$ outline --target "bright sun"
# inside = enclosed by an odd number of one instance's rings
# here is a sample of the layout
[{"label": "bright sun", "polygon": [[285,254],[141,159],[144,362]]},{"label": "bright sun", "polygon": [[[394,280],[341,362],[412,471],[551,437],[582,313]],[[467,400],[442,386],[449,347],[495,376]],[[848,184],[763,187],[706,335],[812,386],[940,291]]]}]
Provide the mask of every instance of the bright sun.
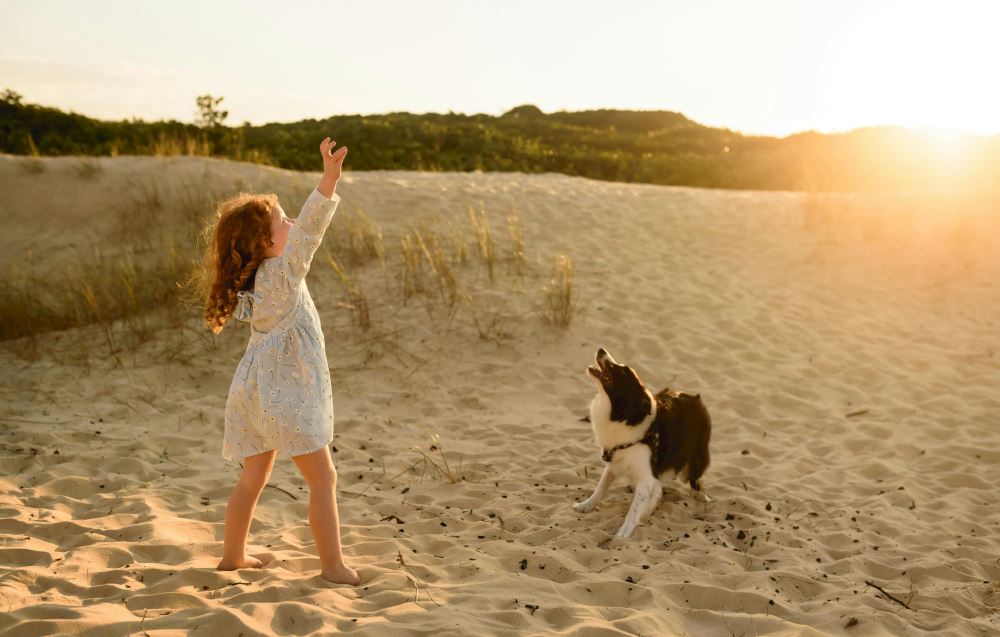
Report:
[{"label": "bright sun", "polygon": [[835,37],[826,51],[816,81],[816,98],[821,130],[842,130],[868,125],[895,125],[992,133],[997,130],[1000,117],[1000,82],[996,82],[995,65],[1000,59],[1000,39],[995,37],[995,30],[1000,21],[1000,2],[920,2],[896,0],[867,3],[860,7]]}]

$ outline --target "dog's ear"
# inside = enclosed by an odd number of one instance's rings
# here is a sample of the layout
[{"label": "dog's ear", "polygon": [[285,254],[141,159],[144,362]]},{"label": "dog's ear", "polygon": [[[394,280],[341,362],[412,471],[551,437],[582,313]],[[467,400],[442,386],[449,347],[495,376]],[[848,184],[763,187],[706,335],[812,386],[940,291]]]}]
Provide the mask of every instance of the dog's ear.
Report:
[{"label": "dog's ear", "polygon": [[620,393],[612,398],[611,419],[620,422],[624,422],[630,425],[636,425],[643,421],[651,412],[653,404],[645,390],[641,390],[641,385],[637,388],[632,388],[632,392]]}]

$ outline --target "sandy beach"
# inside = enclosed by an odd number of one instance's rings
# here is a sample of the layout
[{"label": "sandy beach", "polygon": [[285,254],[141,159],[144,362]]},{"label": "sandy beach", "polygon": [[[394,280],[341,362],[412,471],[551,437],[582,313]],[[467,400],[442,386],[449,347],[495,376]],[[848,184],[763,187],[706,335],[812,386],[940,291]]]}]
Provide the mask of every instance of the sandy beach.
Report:
[{"label": "sandy beach", "polygon": [[[345,232],[350,213],[364,210],[394,247],[409,226],[466,228],[471,207],[491,223],[499,251],[506,250],[508,217],[516,211],[527,256],[522,272],[502,262],[493,283],[475,261],[461,267],[468,300],[453,311],[415,298],[403,305],[381,281],[397,273],[371,264],[359,270],[371,310],[371,329],[360,331],[330,268],[317,267],[307,280],[324,325],[336,413],[334,449],[345,553],[364,581],[357,589],[323,582],[308,525],[305,483],[291,462],[279,458],[250,532],[251,553],[269,557],[265,568],[218,573],[225,505],[240,468],[220,456],[225,395],[249,332],[240,324],[213,338],[192,313],[180,325],[162,318],[144,341],[110,355],[97,326],[50,333],[29,349],[24,339],[0,346],[0,635],[41,635],[473,635],[995,635],[1000,630],[1000,222],[986,218],[923,221],[901,214],[876,221],[855,214],[810,216],[806,194],[728,191],[604,182],[553,174],[348,172],[337,188],[344,201],[326,237]],[[76,157],[42,159],[44,171],[25,171],[21,158],[0,155],[0,269],[58,278],[78,263],[120,250],[123,202],[153,183],[166,203],[157,215],[165,233],[176,224],[171,205],[190,192],[277,191],[288,215],[295,215],[319,176],[207,158],[103,157],[96,177],[79,178]],[[628,541],[610,541],[632,498],[621,482],[595,512],[578,515],[570,506],[591,493],[603,464],[585,415],[595,389],[583,372],[599,346],[635,368],[648,385],[700,393],[713,418],[712,461],[703,482],[714,503],[696,503],[679,482],[665,479],[663,502]],[[566,330],[546,324],[537,309],[555,257],[572,258],[575,312]]]}]

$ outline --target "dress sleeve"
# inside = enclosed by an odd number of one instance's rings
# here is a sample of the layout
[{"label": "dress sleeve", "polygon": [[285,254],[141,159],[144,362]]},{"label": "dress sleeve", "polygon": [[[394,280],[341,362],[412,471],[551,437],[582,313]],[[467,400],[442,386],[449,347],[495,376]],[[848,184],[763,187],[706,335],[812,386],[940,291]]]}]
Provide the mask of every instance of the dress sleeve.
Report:
[{"label": "dress sleeve", "polygon": [[335,192],[330,199],[326,197],[315,188],[307,199],[293,226],[290,228],[284,254],[285,268],[292,280],[297,281],[305,277],[310,268],[313,257],[320,244],[340,199]]}]

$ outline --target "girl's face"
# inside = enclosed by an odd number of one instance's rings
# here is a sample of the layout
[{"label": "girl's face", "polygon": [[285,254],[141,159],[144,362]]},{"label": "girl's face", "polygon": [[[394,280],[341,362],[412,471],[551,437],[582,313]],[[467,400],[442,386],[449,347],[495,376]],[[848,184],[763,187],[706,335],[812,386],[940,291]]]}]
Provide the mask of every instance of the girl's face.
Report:
[{"label": "girl's face", "polygon": [[276,203],[271,209],[271,245],[266,252],[268,257],[277,257],[283,254],[287,242],[289,231],[295,221],[285,216],[283,209]]}]

